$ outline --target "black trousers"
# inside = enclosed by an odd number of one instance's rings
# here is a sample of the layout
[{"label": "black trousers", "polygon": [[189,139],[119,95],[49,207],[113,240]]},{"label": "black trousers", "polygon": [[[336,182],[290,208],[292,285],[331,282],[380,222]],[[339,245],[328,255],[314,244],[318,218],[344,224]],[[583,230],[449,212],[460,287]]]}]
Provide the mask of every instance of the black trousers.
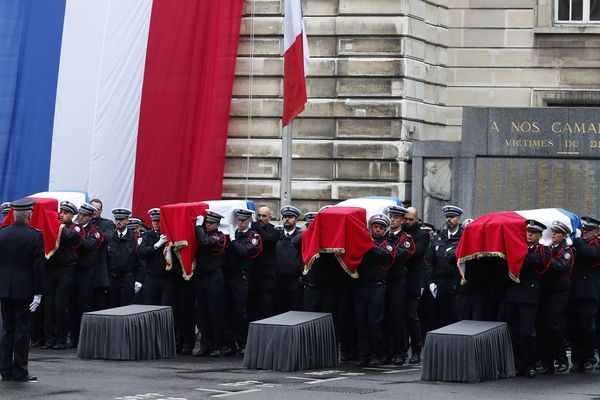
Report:
[{"label": "black trousers", "polygon": [[210,351],[222,349],[223,343],[223,291],[224,279],[222,269],[218,269],[207,275],[198,275],[196,279],[196,305],[197,315],[196,319],[198,328],[200,333],[201,343],[204,347]]},{"label": "black trousers", "polygon": [[388,342],[387,353],[392,356],[398,356],[406,358],[408,339],[407,341],[406,308],[406,280],[394,280],[387,282],[385,311],[386,327],[386,335],[389,339]]},{"label": "black trousers", "polygon": [[75,266],[60,266],[54,265],[46,268],[44,286],[45,320],[44,327],[46,343],[66,345],[67,337],[70,327],[70,321],[69,316],[73,286]]},{"label": "black trousers", "polygon": [[134,291],[135,278],[134,273],[126,273],[118,274],[110,273],[109,282],[110,282],[109,295],[109,304],[111,308],[129,305],[132,304],[135,292]]},{"label": "black trousers", "polygon": [[568,291],[554,291],[550,292],[543,292],[540,300],[538,312],[538,344],[544,366],[552,369],[555,360],[562,364],[568,364],[568,360],[566,354],[566,350],[564,342],[565,334],[565,315],[568,299]]},{"label": "black trousers", "polygon": [[567,331],[572,350],[571,357],[572,363],[581,365],[590,358],[593,353],[594,343],[595,322],[594,320],[597,307],[597,302],[592,299],[587,299],[569,298],[567,308]]},{"label": "black trousers", "polygon": [[78,266],[75,270],[74,277],[74,284],[71,301],[72,303],[71,310],[74,310],[71,314],[71,340],[73,344],[77,345],[78,343],[81,321],[83,313],[91,311],[92,307],[92,297],[93,293],[92,288],[93,272],[94,274],[93,268],[89,267],[82,267]]},{"label": "black trousers", "polygon": [[462,295],[455,294],[454,285],[452,282],[440,281],[437,284],[437,295],[434,300],[434,322],[433,330],[453,323],[458,321],[458,314],[462,304]]},{"label": "black trousers", "polygon": [[384,343],[383,338],[384,328],[385,292],[386,288],[384,284],[359,284],[356,288],[354,300],[354,304],[356,319],[358,356],[360,361],[368,361],[370,356],[375,356],[380,357],[383,355]]},{"label": "black trousers", "polygon": [[248,333],[248,320],[246,308],[248,296],[248,279],[244,276],[235,276],[225,278],[224,283],[224,293],[223,300],[225,321],[224,322],[224,337],[226,345],[241,348],[245,347]]},{"label": "black trousers", "polygon": [[511,337],[515,359],[515,365],[517,369],[522,371],[526,368],[531,368],[535,367],[537,361],[536,342],[536,329],[535,325],[537,309],[537,304],[511,303],[507,302],[505,305],[505,314],[506,320]]},{"label": "black trousers", "polygon": [[20,300],[0,299],[0,307],[2,319],[2,328],[0,340],[0,375],[6,379],[12,378],[17,379],[29,376],[28,367],[28,357],[30,341],[30,329],[31,313],[29,309],[30,300]]},{"label": "black trousers", "polygon": [[305,286],[303,300],[305,311],[337,314],[337,310],[336,308],[337,302],[336,300],[337,292],[334,288],[321,286]]},{"label": "black trousers", "polygon": [[158,277],[146,274],[145,280],[143,288],[145,289],[145,304],[150,305],[173,306],[175,294],[175,281],[172,276]]},{"label": "black trousers", "polygon": [[276,280],[275,309],[275,314],[280,314],[289,311],[303,311],[303,291],[304,289],[299,277],[281,278]]},{"label": "black trousers", "polygon": [[274,315],[274,310],[275,290],[269,289],[256,289],[248,291],[247,310],[248,319],[250,322],[270,317]]},{"label": "black trousers", "polygon": [[109,287],[92,287],[92,311],[102,310],[109,308]]},{"label": "black trousers", "polygon": [[410,337],[411,354],[420,354],[422,348],[423,338],[419,313],[419,309],[420,297],[411,294],[406,297],[406,323],[409,339]]},{"label": "black trousers", "polygon": [[175,284],[176,290],[176,294],[174,306],[174,315],[176,335],[176,343],[178,351],[185,350],[192,350],[195,343],[195,324],[196,320],[195,315],[196,287],[195,276],[194,274],[190,280],[186,280],[181,277],[176,278]]}]

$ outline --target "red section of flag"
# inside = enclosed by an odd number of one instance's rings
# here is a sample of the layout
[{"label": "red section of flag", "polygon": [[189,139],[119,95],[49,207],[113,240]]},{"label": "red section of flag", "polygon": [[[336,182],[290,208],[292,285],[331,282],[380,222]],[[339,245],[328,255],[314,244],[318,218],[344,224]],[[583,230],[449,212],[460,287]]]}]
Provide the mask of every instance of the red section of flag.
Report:
[{"label": "red section of flag", "polygon": [[[459,265],[460,264],[472,259],[483,257],[501,257],[507,261],[510,273],[517,279],[528,251],[526,240],[526,231],[525,218],[515,212],[497,212],[483,215],[467,226],[460,240],[456,254]],[[464,270],[460,272],[464,275]]]},{"label": "red section of flag", "polygon": [[331,207],[317,214],[315,219],[303,234],[302,241],[302,256],[307,270],[311,268],[312,264],[320,252],[334,253],[341,265],[349,274],[354,275],[365,254],[373,247],[374,243],[365,225],[366,215],[366,209],[357,207]]},{"label": "red section of flag", "polygon": [[133,214],[144,214],[148,209],[166,204],[210,198],[221,198],[225,154],[231,99],[236,61],[243,0],[216,0],[208,1],[186,0],[153,0],[142,95],[136,157],[133,200]]},{"label": "red section of flag", "polygon": [[[58,218],[58,200],[51,198],[34,198],[35,202],[31,219],[30,226],[35,228],[41,231],[43,235],[45,248],[44,251],[47,259],[51,257],[58,248],[60,240],[61,222]],[[11,209],[2,222],[2,226],[14,223],[14,211]]]},{"label": "red section of flag", "polygon": [[299,34],[296,38],[293,44],[284,54],[284,92],[283,115],[282,125],[285,126],[290,122],[300,113],[305,109],[305,103],[307,102],[306,83],[305,78],[303,46],[303,35]]},{"label": "red section of flag", "polygon": [[171,268],[174,262],[173,258],[176,257],[182,269],[182,274],[185,279],[190,279],[195,268],[195,258],[199,243],[195,234],[195,224],[197,215],[205,215],[205,211],[209,206],[205,203],[185,203],[173,204],[160,207],[161,213],[161,232],[167,236],[167,245],[165,251],[171,255],[167,257],[167,269]]}]

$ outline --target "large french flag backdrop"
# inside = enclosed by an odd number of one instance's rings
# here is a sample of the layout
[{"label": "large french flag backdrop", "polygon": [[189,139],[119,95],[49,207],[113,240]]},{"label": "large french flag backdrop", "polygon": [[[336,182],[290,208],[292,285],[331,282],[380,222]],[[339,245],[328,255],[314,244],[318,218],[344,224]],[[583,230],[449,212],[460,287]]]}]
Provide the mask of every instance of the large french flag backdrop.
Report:
[{"label": "large french flag backdrop", "polygon": [[12,0],[0,2],[0,200],[8,201],[37,192],[49,190],[78,190],[103,199],[105,211],[117,206],[132,207],[138,215],[161,205],[221,196],[226,141],[243,0]]}]

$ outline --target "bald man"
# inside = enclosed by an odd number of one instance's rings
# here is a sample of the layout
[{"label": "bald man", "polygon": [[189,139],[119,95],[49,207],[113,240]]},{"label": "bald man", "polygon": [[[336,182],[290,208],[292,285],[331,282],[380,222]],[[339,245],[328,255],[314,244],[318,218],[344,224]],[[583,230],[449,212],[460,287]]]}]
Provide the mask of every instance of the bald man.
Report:
[{"label": "bald man", "polygon": [[406,262],[407,270],[407,296],[405,305],[406,307],[407,329],[409,334],[411,346],[411,356],[409,360],[409,364],[417,364],[421,362],[422,335],[420,322],[418,312],[418,306],[424,279],[424,256],[429,246],[430,240],[429,234],[420,227],[418,210],[413,207],[409,207],[407,212],[404,217],[403,231],[414,241],[415,251],[411,258]]}]

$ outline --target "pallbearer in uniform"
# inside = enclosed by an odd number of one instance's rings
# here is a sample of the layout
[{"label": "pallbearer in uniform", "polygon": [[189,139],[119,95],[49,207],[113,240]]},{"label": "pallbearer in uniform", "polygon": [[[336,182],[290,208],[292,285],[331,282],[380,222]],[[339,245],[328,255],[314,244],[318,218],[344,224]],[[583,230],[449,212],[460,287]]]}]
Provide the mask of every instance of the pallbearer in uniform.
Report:
[{"label": "pallbearer in uniform", "polygon": [[396,256],[387,276],[386,299],[386,318],[387,332],[389,339],[389,357],[391,357],[391,361],[398,365],[403,365],[407,357],[407,339],[406,316],[407,280],[407,268],[406,263],[415,252],[415,245],[412,237],[403,232],[402,227],[405,221],[404,216],[409,210],[401,206],[391,206],[388,211],[390,223],[390,231],[388,237],[388,241],[396,250]]},{"label": "pallbearer in uniform", "polygon": [[78,212],[77,206],[68,201],[64,201],[60,203],[59,219],[63,223],[59,247],[47,262],[44,287],[45,321],[44,326],[46,341],[44,348],[67,349],[67,336],[70,327],[69,312],[73,287],[75,270],[78,259],[78,249],[83,242],[84,230],[77,224],[73,223],[73,218]]},{"label": "pallbearer in uniform", "polygon": [[200,337],[200,351],[196,355],[208,355],[212,357],[219,357],[223,355],[223,288],[224,278],[222,269],[225,261],[227,246],[227,236],[219,230],[220,221],[225,217],[216,212],[207,209],[206,218],[198,215],[195,230],[199,245],[196,256],[196,265],[194,274],[196,275],[196,302],[197,312],[196,319]]},{"label": "pallbearer in uniform", "polygon": [[97,252],[97,261],[95,265],[92,294],[92,310],[99,310],[108,308],[108,297],[109,279],[107,263],[107,258],[108,246],[112,241],[116,232],[115,224],[110,220],[102,217],[103,204],[101,200],[96,198],[91,200],[90,204],[95,207],[97,211],[93,215],[92,223],[102,232],[104,240]]},{"label": "pallbearer in uniform", "polygon": [[28,356],[29,350],[31,313],[35,311],[41,302],[42,294],[42,280],[44,265],[44,243],[42,233],[33,228],[29,227],[34,203],[33,199],[26,198],[12,202],[12,206],[14,210],[14,224],[0,228],[0,296],[0,303],[2,322],[2,330],[0,338],[0,374],[3,381],[36,381],[36,377],[29,374],[28,367]]},{"label": "pallbearer in uniform", "polygon": [[551,253],[548,247],[539,244],[543,231],[548,228],[543,224],[534,220],[526,220],[526,239],[528,247],[528,252],[520,272],[519,278],[520,282],[511,282],[506,294],[506,313],[508,326],[511,336],[514,352],[517,375],[532,377],[536,377],[535,365],[537,360],[536,345],[536,332],[535,325],[537,308],[540,297],[541,276],[549,267],[551,260]]},{"label": "pallbearer in uniform", "polygon": [[138,234],[127,228],[128,219],[131,214],[130,210],[126,208],[116,208],[112,210],[115,220],[116,230],[114,239],[108,247],[108,267],[110,283],[109,298],[111,307],[117,307],[131,304],[135,293],[141,288],[141,283],[137,280],[141,266],[137,251],[138,241]]},{"label": "pallbearer in uniform", "polygon": [[92,307],[92,291],[95,265],[98,261],[98,251],[104,240],[102,231],[90,221],[97,209],[90,204],[86,203],[82,203],[79,209],[77,221],[83,230],[83,234],[84,238],[82,244],[78,249],[78,256],[79,256],[75,273],[73,297],[73,308],[71,335],[71,347],[76,347],[78,344],[80,325],[83,313],[91,311]]},{"label": "pallbearer in uniform", "polygon": [[436,328],[448,325],[458,320],[460,302],[456,292],[460,285],[461,278],[457,267],[456,250],[463,231],[459,220],[464,211],[457,206],[447,205],[442,210],[446,218],[446,230],[442,231],[431,245],[425,256],[425,266],[427,286],[434,298],[435,316]]},{"label": "pallbearer in uniform", "polygon": [[300,210],[293,206],[283,206],[280,211],[283,222],[283,230],[276,245],[275,254],[275,271],[277,292],[276,290],[275,304],[276,314],[278,314],[292,310],[297,311],[302,310],[302,303],[303,287],[300,280],[304,266],[302,259],[301,248],[301,239],[302,233],[300,229],[296,226],[297,220],[300,215]]},{"label": "pallbearer in uniform", "polygon": [[[537,333],[543,333],[541,340],[541,349],[542,367],[537,370],[538,373],[550,374],[556,372],[566,372],[568,368],[568,361],[564,341],[565,314],[569,292],[571,271],[574,261],[573,251],[566,243],[567,236],[571,233],[571,229],[564,223],[560,221],[553,221],[552,226],[552,244],[550,248],[552,255],[552,265],[542,278],[539,318],[540,318],[540,328]],[[555,360],[559,364],[555,371],[554,365]]]},{"label": "pallbearer in uniform", "polygon": [[386,240],[386,235],[390,222],[388,216],[381,214],[374,214],[369,221],[370,232],[374,242],[374,247],[366,253],[363,260],[359,265],[357,271],[359,276],[355,284],[354,308],[355,306],[359,366],[378,365],[384,362],[384,327],[386,276],[387,272],[394,262],[395,252],[395,246]]},{"label": "pallbearer in uniform", "polygon": [[253,212],[245,209],[240,209],[235,211],[238,223],[235,231],[230,233],[230,242],[224,267],[224,303],[225,311],[224,334],[226,350],[223,352],[227,355],[237,352],[242,355],[245,350],[248,326],[248,319],[246,309],[248,297],[248,277],[256,259],[262,251],[262,238],[250,225]]},{"label": "pallbearer in uniform", "polygon": [[594,282],[599,278],[600,264],[600,242],[597,237],[600,225],[600,221],[591,217],[581,217],[582,232],[577,232],[577,236],[572,244],[576,252],[574,265],[571,277],[571,283],[567,308],[567,324],[569,340],[572,349],[571,358],[572,363],[571,372],[588,372],[593,370],[594,364],[588,360],[593,353],[593,341],[596,328],[594,322],[600,295],[598,288],[600,282]]},{"label": "pallbearer in uniform", "polygon": [[152,208],[148,212],[152,222],[152,229],[143,233],[140,239],[138,239],[139,244],[138,251],[140,257],[144,262],[145,273],[144,274],[145,304],[154,305],[173,306],[175,285],[174,271],[167,271],[164,253],[167,237],[160,229],[160,208]]}]

